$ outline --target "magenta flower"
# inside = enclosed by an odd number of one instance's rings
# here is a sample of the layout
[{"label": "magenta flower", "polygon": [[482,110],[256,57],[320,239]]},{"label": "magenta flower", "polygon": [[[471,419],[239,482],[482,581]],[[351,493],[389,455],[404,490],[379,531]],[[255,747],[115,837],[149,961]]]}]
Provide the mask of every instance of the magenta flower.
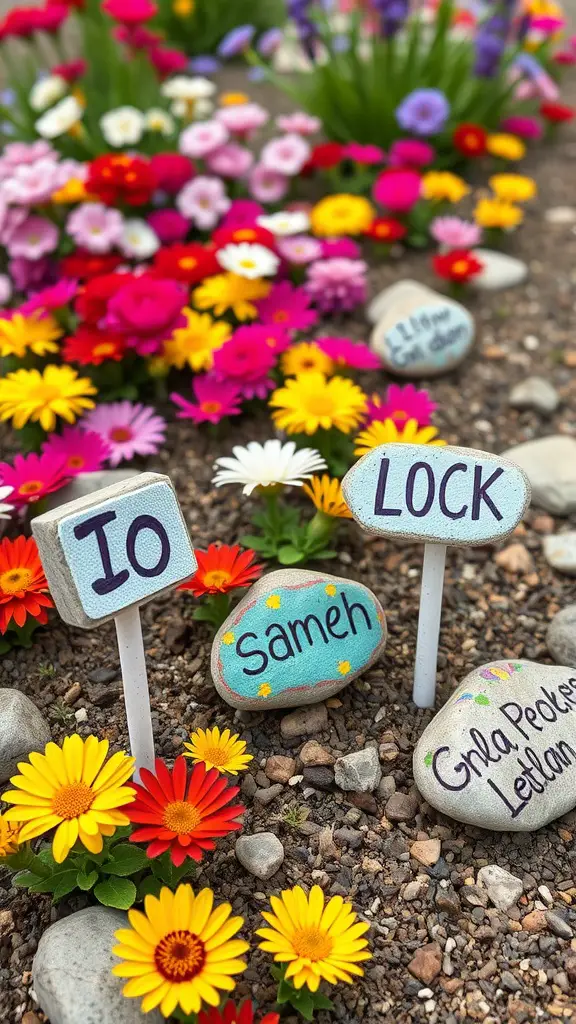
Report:
[{"label": "magenta flower", "polygon": [[311,152],[309,144],[299,135],[292,133],[271,140],[264,146],[261,152],[261,163],[267,169],[291,177],[299,173],[304,165],[308,161]]},{"label": "magenta flower", "polygon": [[417,168],[426,166],[433,163],[436,153],[435,148],[428,143],[420,140],[410,139],[399,139],[394,142],[390,149],[388,157],[390,167],[395,168]]},{"label": "magenta flower", "polygon": [[92,253],[99,254],[108,253],[120,239],[122,235],[124,223],[122,215],[118,210],[96,202],[86,202],[77,207],[69,216],[66,223],[66,229],[68,233],[80,247]]},{"label": "magenta flower", "polygon": [[504,119],[501,123],[501,127],[503,131],[509,132],[527,140],[538,140],[543,135],[543,126],[536,118],[528,116],[517,115],[513,115]]},{"label": "magenta flower", "polygon": [[225,144],[229,138],[229,131],[220,120],[208,120],[193,123],[182,132],[179,141],[179,149],[182,154],[194,159],[202,159]]},{"label": "magenta flower", "polygon": [[386,155],[385,151],[376,145],[355,143],[354,142],[346,145],[343,150],[343,156],[356,163],[367,166],[376,165],[384,162]]},{"label": "magenta flower", "polygon": [[229,381],[216,381],[211,375],[195,376],[192,385],[192,392],[197,402],[191,402],[176,393],[171,393],[170,398],[179,408],[176,417],[180,419],[190,419],[197,424],[204,422],[215,424],[219,423],[224,417],[237,415],[241,413],[241,390],[235,382]]},{"label": "magenta flower", "polygon": [[109,444],[95,431],[84,429],[80,426],[65,426],[61,435],[54,433],[49,435],[42,447],[43,454],[52,456],[56,460],[60,460],[67,476],[74,477],[81,473],[92,472],[99,470],[110,455],[111,451]]},{"label": "magenta flower", "polygon": [[262,324],[279,326],[289,331],[304,331],[318,322],[318,313],[310,308],[311,298],[303,289],[295,287],[287,280],[274,284],[267,297],[257,302],[258,316]]},{"label": "magenta flower", "polygon": [[125,335],[128,346],[134,348],[141,356],[156,353],[162,341],[170,337],[175,329],[185,325],[185,319],[182,311],[186,303],[186,291],[180,283],[166,279],[156,279],[147,275],[136,277],[130,276],[129,281],[109,300],[105,326]]},{"label": "magenta flower", "polygon": [[376,180],[373,190],[374,199],[389,210],[398,213],[405,213],[411,210],[420,197],[421,187],[421,179],[417,171],[410,169],[385,169]]},{"label": "magenta flower", "polygon": [[463,219],[457,216],[447,216],[435,217],[430,226],[430,235],[441,245],[451,249],[468,249],[478,245],[481,239],[482,233],[481,227],[475,223]]},{"label": "magenta flower", "polygon": [[56,284],[47,287],[33,294],[22,306],[19,311],[26,316],[37,310],[41,310],[48,312],[63,308],[69,304],[75,296],[78,290],[78,282],[64,278],[59,280]]},{"label": "magenta flower", "polygon": [[226,178],[237,179],[244,177],[252,166],[254,158],[251,151],[234,143],[228,143],[209,154],[206,158],[207,167],[213,173]]},{"label": "magenta flower", "polygon": [[381,360],[364,342],[355,342],[348,338],[327,336],[315,338],[315,342],[337,365],[365,371],[381,369]]},{"label": "magenta flower", "polygon": [[404,425],[409,419],[415,419],[420,427],[424,427],[430,424],[432,414],[438,406],[432,401],[428,391],[424,389],[417,389],[414,384],[410,383],[403,386],[392,383],[388,388],[385,396],[373,394],[369,400],[366,418],[367,423],[392,419],[395,424]]},{"label": "magenta flower", "polygon": [[322,124],[319,118],[309,115],[302,111],[297,111],[287,115],[279,115],[276,119],[276,124],[279,129],[286,133],[304,136],[310,136],[320,131]]},{"label": "magenta flower", "polygon": [[276,350],[262,343],[262,334],[255,332],[249,327],[239,327],[227,342],[214,352],[213,376],[218,381],[234,383],[244,397],[249,398],[255,397],[264,398],[275,385],[269,375],[276,362]]},{"label": "magenta flower", "polygon": [[10,498],[11,504],[19,507],[37,502],[46,495],[63,487],[69,481],[69,474],[65,473],[62,459],[56,458],[51,454],[40,454],[32,453],[25,456],[16,454],[12,465],[0,461],[0,483],[12,487]]},{"label": "magenta flower", "polygon": [[172,209],[160,209],[154,211],[148,215],[147,220],[148,223],[163,245],[168,245],[174,243],[183,241],[188,233],[189,227],[189,221],[180,213],[176,210]]},{"label": "magenta flower", "polygon": [[294,265],[305,265],[319,258],[323,255],[322,244],[318,239],[308,235],[292,235],[294,236],[278,237],[276,240],[277,251],[284,260]]},{"label": "magenta flower", "polygon": [[367,293],[366,275],[368,267],[364,261],[341,258],[333,258],[318,261],[308,266],[305,287],[317,308],[323,313],[331,313],[348,312],[366,301]]},{"label": "magenta flower", "polygon": [[226,194],[223,182],[218,178],[199,175],[185,185],[176,198],[176,204],[181,214],[191,220],[201,230],[211,230],[218,222],[222,214],[226,213],[232,202]]},{"label": "magenta flower", "polygon": [[247,141],[251,139],[256,131],[268,121],[269,115],[265,108],[256,103],[245,103],[221,108],[215,113],[215,118],[226,127],[229,132]]},{"label": "magenta flower", "polygon": [[32,214],[20,225],[15,229],[10,238],[7,248],[11,257],[38,260],[52,252],[57,248],[59,239],[58,229],[52,221]]},{"label": "magenta flower", "polygon": [[250,199],[233,199],[231,204],[221,223],[220,227],[223,229],[229,228],[234,229],[254,225],[258,217],[265,212],[261,204]]},{"label": "magenta flower", "polygon": [[277,203],[288,193],[289,179],[287,175],[268,168],[258,163],[250,173],[248,181],[249,190],[253,198],[259,202],[266,203]]},{"label": "magenta flower", "polygon": [[125,400],[98,405],[83,418],[83,423],[89,430],[97,433],[110,449],[108,460],[111,466],[116,467],[120,462],[130,460],[136,456],[155,455],[165,439],[166,421],[150,407]]}]

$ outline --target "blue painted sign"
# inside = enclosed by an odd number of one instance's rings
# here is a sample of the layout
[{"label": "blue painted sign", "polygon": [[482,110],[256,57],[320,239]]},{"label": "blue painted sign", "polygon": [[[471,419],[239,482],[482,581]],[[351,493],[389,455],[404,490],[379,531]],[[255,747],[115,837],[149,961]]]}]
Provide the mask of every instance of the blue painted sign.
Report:
[{"label": "blue painted sign", "polygon": [[408,376],[444,371],[461,362],[472,345],[474,334],[474,322],[468,311],[457,303],[436,301],[419,306],[385,330],[383,337],[387,365],[399,374]]},{"label": "blue painted sign", "polygon": [[343,494],[354,517],[367,531],[387,536],[399,536],[405,539],[459,545],[478,545],[508,535],[520,521],[530,502],[530,484],[524,472],[509,460],[478,450],[450,446],[437,447],[414,444],[392,443],[378,447],[361,458],[349,471],[343,481]]}]

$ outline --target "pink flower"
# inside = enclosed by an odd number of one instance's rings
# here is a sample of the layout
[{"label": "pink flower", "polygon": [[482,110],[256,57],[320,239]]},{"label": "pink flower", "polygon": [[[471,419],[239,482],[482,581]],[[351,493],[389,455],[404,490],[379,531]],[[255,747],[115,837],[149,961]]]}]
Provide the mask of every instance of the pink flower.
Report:
[{"label": "pink flower", "polygon": [[181,153],[191,158],[202,158],[223,146],[229,140],[229,132],[221,121],[214,120],[192,123],[181,133],[179,141],[179,148]]},{"label": "pink flower", "polygon": [[383,163],[386,157],[385,151],[376,145],[368,144],[353,143],[345,145],[343,151],[343,156],[356,163],[368,166]]},{"label": "pink flower", "polygon": [[322,246],[321,242],[312,236],[302,235],[293,235],[295,236],[277,237],[276,244],[278,253],[288,262],[294,265],[305,265],[321,257],[322,255]]},{"label": "pink flower", "polygon": [[244,177],[252,166],[254,158],[249,150],[233,143],[228,143],[206,156],[206,163],[209,170],[226,178],[237,179]]},{"label": "pink flower", "polygon": [[137,25],[149,20],[157,13],[157,6],[150,0],[105,0],[101,7],[113,18],[129,26]]},{"label": "pink flower", "polygon": [[213,376],[218,381],[224,380],[234,383],[246,398],[258,397],[265,398],[267,393],[276,385],[269,375],[276,362],[276,353],[274,349],[262,344],[262,331],[256,332],[249,326],[238,328],[227,342],[214,352]]},{"label": "pink flower", "polygon": [[302,111],[298,111],[287,115],[281,115],[276,118],[276,124],[279,129],[284,132],[304,136],[310,136],[320,131],[322,124],[319,118],[309,115]]},{"label": "pink flower", "polygon": [[12,285],[9,276],[6,274],[0,274],[0,305],[3,305],[9,301],[12,295]]},{"label": "pink flower", "polygon": [[58,245],[59,237],[58,230],[54,223],[45,218],[34,215],[30,215],[12,234],[8,246],[8,250],[11,257],[22,257],[32,260],[37,260],[44,256],[55,251]]},{"label": "pink flower", "polygon": [[2,195],[8,202],[19,205],[29,206],[47,202],[51,196],[63,183],[56,161],[50,156],[39,160],[34,163],[26,163],[11,170],[10,176],[4,178],[2,182]]},{"label": "pink flower", "polygon": [[120,239],[122,235],[124,223],[122,215],[118,210],[97,202],[86,202],[77,207],[69,216],[66,225],[67,232],[81,248],[85,249],[89,252],[101,254],[109,252]]},{"label": "pink flower", "polygon": [[189,227],[189,222],[183,215],[176,210],[170,209],[163,209],[154,211],[148,215],[147,220],[149,224],[163,245],[183,241],[188,233]]},{"label": "pink flower", "polygon": [[287,193],[289,184],[289,180],[287,176],[275,170],[271,170],[261,164],[256,164],[249,175],[248,184],[250,192],[254,199],[264,203],[275,203],[280,201]]},{"label": "pink flower", "polygon": [[255,224],[257,217],[264,213],[264,209],[261,204],[249,199],[233,199],[231,204],[220,225],[221,229],[233,229],[248,226]]},{"label": "pink flower", "polygon": [[291,177],[299,173],[309,158],[311,152],[309,144],[299,135],[292,133],[271,140],[263,148],[261,152],[261,163],[267,169]]},{"label": "pink flower", "polygon": [[46,140],[38,140],[33,143],[17,142],[9,143],[3,148],[0,160],[0,180],[4,180],[16,168],[35,163],[41,159],[49,158],[56,163],[58,154]]},{"label": "pink flower", "polygon": [[311,297],[302,289],[294,287],[289,281],[283,281],[274,285],[266,298],[257,302],[258,316],[262,324],[279,326],[289,331],[303,331],[314,325],[318,320],[318,313],[310,308]]},{"label": "pink flower", "polygon": [[420,197],[421,185],[420,175],[413,169],[387,169],[381,173],[375,183],[373,190],[373,196],[377,202],[392,212],[405,213],[412,209]]},{"label": "pink flower", "polygon": [[162,341],[170,337],[175,329],[185,325],[185,321],[182,310],[186,302],[186,292],[182,285],[172,280],[156,279],[145,274],[138,277],[131,277],[128,283],[113,295],[108,304],[105,326],[126,335],[127,344],[142,355],[152,354],[157,351]]},{"label": "pink flower", "polygon": [[60,279],[55,285],[49,286],[33,294],[19,310],[24,315],[28,315],[37,310],[41,310],[45,312],[49,312],[60,309],[68,305],[75,296],[78,290],[78,282],[66,279]]},{"label": "pink flower", "polygon": [[110,455],[110,446],[99,434],[93,431],[84,429],[80,426],[65,426],[61,435],[53,433],[49,435],[42,447],[43,454],[51,456],[62,463],[67,476],[74,477],[80,473],[93,472],[99,470]]},{"label": "pink flower", "polygon": [[334,258],[316,261],[308,267],[305,287],[318,309],[323,313],[331,313],[348,312],[366,301],[367,293],[366,275],[368,267],[364,261],[341,258]]},{"label": "pink flower", "polygon": [[225,192],[224,184],[219,178],[204,176],[198,176],[187,184],[178,195],[176,199],[176,204],[182,215],[192,220],[196,227],[202,230],[211,230],[217,223],[220,218],[230,207],[231,201]]},{"label": "pink flower", "polygon": [[36,260],[31,260],[24,257],[16,257],[9,260],[8,272],[18,291],[27,292],[32,288],[41,288],[46,286],[53,277],[53,268],[50,260],[46,257]]},{"label": "pink flower", "polygon": [[84,417],[82,422],[90,431],[94,431],[110,447],[109,464],[116,467],[121,461],[129,461],[137,455],[143,456],[156,454],[165,439],[166,421],[155,413],[153,408],[126,400],[102,404],[97,406]]},{"label": "pink flower", "polygon": [[379,420],[391,419],[398,425],[404,425],[409,419],[415,419],[419,426],[426,426],[430,423],[432,414],[438,406],[432,401],[428,391],[424,389],[417,389],[412,383],[402,386],[392,383],[388,388],[385,396],[373,394],[368,404],[367,417],[367,423]]},{"label": "pink flower", "polygon": [[197,424],[204,422],[215,424],[219,423],[224,417],[237,415],[241,413],[241,390],[235,382],[227,381],[216,381],[211,375],[195,376],[192,385],[192,392],[197,402],[192,403],[176,393],[171,393],[170,398],[180,409],[175,416],[180,419],[190,419]]},{"label": "pink flower", "polygon": [[434,218],[430,226],[430,232],[433,238],[440,244],[449,248],[462,249],[468,249],[478,245],[480,241],[482,233],[481,227],[475,223],[464,220],[457,216],[441,216]]},{"label": "pink flower", "polygon": [[436,153],[434,148],[428,143],[420,140],[410,139],[395,140],[390,149],[388,158],[390,167],[407,167],[416,168],[426,166],[433,163]]},{"label": "pink flower", "polygon": [[62,458],[55,458],[51,453],[39,455],[32,453],[25,456],[16,454],[12,465],[0,461],[0,480],[2,484],[13,488],[10,498],[11,503],[18,507],[33,503],[64,486],[69,481],[69,474],[65,473]]},{"label": "pink flower", "polygon": [[374,370],[381,369],[381,360],[365,343],[352,341],[346,337],[317,337],[314,342],[338,365],[360,370]]},{"label": "pink flower", "polygon": [[553,54],[553,59],[557,64],[567,66],[573,66],[576,62],[576,54],[571,51],[558,51]]},{"label": "pink flower", "polygon": [[0,196],[0,243],[7,246],[14,232],[26,219],[28,215],[28,210],[24,207],[6,207],[5,202]]},{"label": "pink flower", "polygon": [[331,238],[321,240],[321,254],[323,259],[341,258],[354,260],[361,258],[361,250],[357,243],[350,238]]},{"label": "pink flower", "polygon": [[534,117],[518,115],[512,115],[502,120],[501,125],[502,130],[509,132],[527,140],[538,140],[543,135],[543,128],[540,122]]},{"label": "pink flower", "polygon": [[245,103],[222,108],[217,111],[215,115],[216,119],[225,126],[229,132],[240,137],[245,140],[251,139],[256,130],[268,121],[269,115],[265,108],[256,103]]}]

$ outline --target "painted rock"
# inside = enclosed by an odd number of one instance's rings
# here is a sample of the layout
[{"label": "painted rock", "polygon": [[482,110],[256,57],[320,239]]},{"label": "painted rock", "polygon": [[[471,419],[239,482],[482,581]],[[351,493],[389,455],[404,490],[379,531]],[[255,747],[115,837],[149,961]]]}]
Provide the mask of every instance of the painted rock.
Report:
[{"label": "painted rock", "polygon": [[496,661],[471,672],[425,730],[414,752],[413,766],[415,783],[425,799],[439,811],[462,822],[498,831],[532,831],[565,814],[576,805],[576,670],[565,666],[547,666],[528,661]]},{"label": "painted rock", "polygon": [[211,664],[213,680],[220,695],[233,707],[255,710],[299,706],[324,700],[357,677],[379,657],[385,646],[387,632],[384,611],[374,594],[361,583],[307,570],[287,569],[269,573],[255,584],[222,625],[213,642]]},{"label": "painted rock", "polygon": [[460,545],[476,545],[507,536],[517,526],[530,502],[530,487],[527,477],[513,462],[487,452],[453,446],[436,447],[402,443],[391,443],[377,447],[365,455],[348,471],[342,483],[344,497],[355,519],[369,532],[411,540]]},{"label": "painted rock", "polygon": [[416,295],[421,303],[426,296],[438,296],[433,290],[412,279],[404,279],[393,284],[380,291],[370,302],[366,310],[367,319],[373,324],[377,324],[389,310],[400,302],[408,300]]},{"label": "painted rock", "polygon": [[408,378],[439,375],[450,371],[463,361],[471,349],[474,338],[474,322],[470,313],[459,303],[433,292],[429,288],[415,288],[401,292],[397,301],[387,305],[371,335],[370,346],[380,357],[385,367],[394,374]]}]

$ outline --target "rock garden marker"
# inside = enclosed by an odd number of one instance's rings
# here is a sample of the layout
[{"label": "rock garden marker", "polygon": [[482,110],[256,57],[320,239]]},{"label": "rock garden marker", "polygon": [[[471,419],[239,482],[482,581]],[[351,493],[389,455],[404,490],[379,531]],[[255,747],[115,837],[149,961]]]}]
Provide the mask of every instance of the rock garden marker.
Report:
[{"label": "rock garden marker", "polygon": [[58,507],[33,519],[31,525],[53,599],[62,618],[69,624],[88,629],[94,628],[113,617],[116,628],[131,750],[136,759],[136,769],[154,766],[154,746],[144,648],[139,609],[141,604],[191,577],[197,569],[197,563],[184,519],[172,484],[167,475],[144,473]]},{"label": "rock garden marker", "polygon": [[425,543],[414,676],[413,699],[418,707],[434,706],[439,634],[444,572],[447,545],[466,546],[482,545],[510,534],[523,517],[530,500],[530,485],[525,473],[512,462],[487,452],[453,446],[436,447],[402,443],[390,443],[376,448],[362,457],[347,473],[342,483],[344,497],[355,519],[369,532],[384,536]]}]

